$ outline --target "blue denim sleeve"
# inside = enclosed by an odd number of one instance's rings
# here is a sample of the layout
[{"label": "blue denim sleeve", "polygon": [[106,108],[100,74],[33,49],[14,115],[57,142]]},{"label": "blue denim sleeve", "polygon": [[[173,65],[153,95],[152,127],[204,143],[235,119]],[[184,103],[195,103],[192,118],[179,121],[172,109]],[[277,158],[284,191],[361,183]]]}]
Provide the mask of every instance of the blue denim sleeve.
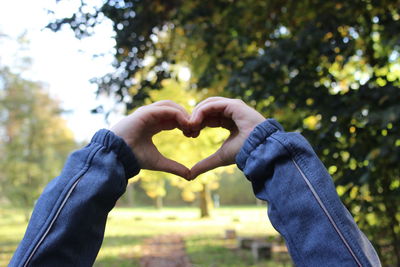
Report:
[{"label": "blue denim sleeve", "polygon": [[236,158],[237,165],[251,182],[257,198],[268,201],[268,215],[272,224],[276,229],[284,237],[293,260],[296,266],[380,266],[380,261],[373,247],[369,241],[357,226],[352,216],[339,199],[331,177],[307,141],[298,133],[289,133],[284,131],[281,125],[272,119],[268,119],[256,127],[246,141]]},{"label": "blue denim sleeve", "polygon": [[10,262],[9,266],[92,266],[102,243],[108,213],[114,206],[117,200],[125,191],[128,179],[138,173],[140,168],[131,150],[122,139],[111,132],[103,129],[97,132],[86,147],[71,154],[61,174],[49,183],[38,200],[34,209],[24,237]]}]

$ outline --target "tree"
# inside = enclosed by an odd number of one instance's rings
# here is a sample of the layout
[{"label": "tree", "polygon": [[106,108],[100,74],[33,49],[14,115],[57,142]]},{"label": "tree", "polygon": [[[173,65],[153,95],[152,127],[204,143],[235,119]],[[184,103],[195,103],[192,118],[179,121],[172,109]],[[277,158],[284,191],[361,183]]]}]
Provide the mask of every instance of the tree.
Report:
[{"label": "tree", "polygon": [[[100,91],[117,95],[130,107],[138,105],[148,98],[151,91],[161,88],[162,81],[171,75],[165,66],[171,64],[187,64],[192,72],[192,87],[214,94],[240,97],[268,116],[275,116],[287,129],[301,131],[311,143],[333,176],[342,199],[354,216],[357,222],[375,245],[384,265],[400,265],[400,169],[398,164],[400,157],[400,133],[399,129],[400,111],[400,59],[399,54],[400,0],[308,1],[231,1],[227,0],[209,1],[122,1],[108,0],[95,13],[87,13],[83,7],[71,17],[61,19],[48,26],[57,31],[62,24],[69,23],[79,37],[85,36],[87,29],[93,27],[103,15],[114,23],[116,46],[115,62],[116,72],[97,79]],[[128,90],[132,85],[131,77],[145,70],[153,73],[153,80],[143,78],[133,82],[137,88],[128,102],[124,96],[133,93]],[[148,55],[155,57],[151,65],[144,68],[143,62]]]},{"label": "tree", "polygon": [[60,172],[68,154],[72,149],[76,148],[72,133],[68,128],[65,121],[60,116],[61,110],[58,103],[47,94],[39,83],[24,80],[19,76],[11,73],[6,69],[2,69],[0,73],[1,84],[0,89],[0,129],[1,133],[0,142],[0,176],[1,192],[14,206],[31,207],[40,194],[43,187]]}]

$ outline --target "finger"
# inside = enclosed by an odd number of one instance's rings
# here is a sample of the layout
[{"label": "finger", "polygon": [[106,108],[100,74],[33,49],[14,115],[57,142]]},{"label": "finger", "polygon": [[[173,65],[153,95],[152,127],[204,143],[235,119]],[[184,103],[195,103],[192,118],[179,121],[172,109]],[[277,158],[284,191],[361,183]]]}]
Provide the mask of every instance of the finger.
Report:
[{"label": "finger", "polygon": [[167,106],[160,106],[158,107],[153,107],[149,112],[151,119],[157,124],[153,131],[158,132],[164,130],[170,130],[176,128],[183,130],[187,125],[188,121],[186,115],[179,109],[173,107]]},{"label": "finger", "polygon": [[199,136],[201,130],[207,127],[214,128],[221,127],[230,131],[231,132],[236,130],[237,129],[236,125],[232,119],[225,118],[220,116],[208,116],[210,117],[205,117],[196,131],[193,131],[191,137],[195,138]]},{"label": "finger", "polygon": [[190,135],[191,129],[190,131],[189,122],[190,116],[188,112],[187,112],[185,108],[178,104],[173,101],[169,100],[162,100],[152,104],[152,105],[157,106],[167,106],[178,109],[179,110],[184,114],[186,118],[186,122],[183,124],[181,124],[182,127],[180,128],[184,134],[186,136]]},{"label": "finger", "polygon": [[197,138],[199,135],[201,130],[206,127],[219,127],[221,119],[220,117],[215,116],[213,117],[208,117],[203,120],[200,124],[201,125],[197,125],[194,127],[192,127],[192,131],[191,136],[193,138]]},{"label": "finger", "polygon": [[181,164],[173,160],[167,158],[161,155],[160,156],[159,160],[157,164],[157,169],[158,171],[162,171],[174,174],[179,176],[187,180],[189,180],[190,171],[188,168]]},{"label": "finger", "polygon": [[199,109],[206,104],[211,103],[216,101],[227,100],[227,98],[221,97],[210,97],[202,101],[198,104],[197,104],[192,112],[192,118],[194,113],[195,114],[198,109]]},{"label": "finger", "polygon": [[209,117],[213,117],[217,116],[224,117],[230,119],[232,118],[232,113],[230,112],[226,112],[227,109],[231,103],[229,101],[223,100],[222,101],[218,101],[212,102],[205,104],[197,110],[196,111],[192,116],[190,122],[191,125],[193,130],[196,131],[201,129],[201,125],[203,121],[204,120]]},{"label": "finger", "polygon": [[213,128],[220,127],[230,130],[232,130],[236,128],[236,125],[232,119],[227,118],[219,116],[214,116],[216,117],[210,116],[212,117],[208,117],[204,118],[201,124],[201,126],[202,128],[209,127]]},{"label": "finger", "polygon": [[194,179],[199,175],[215,168],[232,164],[231,162],[225,162],[220,156],[221,154],[219,150],[218,151],[206,158],[197,163],[191,168],[190,173],[189,180],[193,180]]},{"label": "finger", "polygon": [[201,130],[205,128],[206,127],[212,127],[212,128],[216,127],[220,127],[222,118],[217,116],[210,116],[210,117],[203,118],[205,119],[198,125],[196,125],[192,126],[192,130],[191,135],[192,138],[197,138],[199,135]]},{"label": "finger", "polygon": [[203,106],[209,103],[216,102],[214,101],[228,100],[228,98],[221,97],[217,96],[218,97],[210,97],[202,101],[198,104],[196,106],[192,112],[192,116],[190,117],[190,121],[189,121],[191,132],[188,137],[196,138],[200,133],[200,130],[203,128],[199,129],[194,129],[194,123],[192,123],[193,119],[193,117],[197,112],[197,110],[201,108]]},{"label": "finger", "polygon": [[[205,100],[198,105],[196,107],[190,119],[190,124],[192,131],[192,137],[195,138],[199,135],[200,131],[206,126],[203,121],[213,117],[218,117],[223,118],[225,115],[225,109],[232,105],[232,99],[220,97],[212,97]],[[233,127],[223,127],[229,130]],[[216,120],[210,119],[209,122],[215,121]],[[217,127],[222,126],[221,122]]]},{"label": "finger", "polygon": [[183,113],[189,118],[190,115],[188,113],[185,108],[178,104],[173,101],[169,100],[162,100],[154,103],[151,105],[158,106],[167,106],[172,107],[178,109]]},{"label": "finger", "polygon": [[246,104],[242,100],[238,99],[233,99],[221,97],[212,97],[203,101],[198,105],[196,107],[192,114],[189,124],[190,124],[192,131],[191,137],[197,137],[204,126],[202,125],[204,120],[210,117],[218,116],[222,118],[227,118],[226,122],[230,122],[225,127],[223,123],[219,125],[229,130],[237,129],[235,122],[233,123],[229,120],[233,119],[235,112],[238,113],[236,109]]}]

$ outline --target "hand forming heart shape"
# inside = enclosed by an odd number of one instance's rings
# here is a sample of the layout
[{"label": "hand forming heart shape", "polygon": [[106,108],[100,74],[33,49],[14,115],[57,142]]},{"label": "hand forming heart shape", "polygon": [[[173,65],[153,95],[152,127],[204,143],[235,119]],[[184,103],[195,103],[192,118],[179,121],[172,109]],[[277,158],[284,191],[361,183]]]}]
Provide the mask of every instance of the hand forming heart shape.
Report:
[{"label": "hand forming heart shape", "polygon": [[[219,97],[212,97],[203,101],[196,106],[191,116],[186,111],[183,107],[169,100],[160,101],[149,105],[140,107],[136,111],[119,122],[111,129],[115,134],[123,138],[132,149],[141,167],[145,169],[169,172],[180,176],[188,180],[192,180],[202,173],[215,168],[228,165],[235,163],[235,158],[241,147],[248,136],[255,126],[265,120],[263,116],[252,108],[246,105],[242,100]],[[196,138],[204,127],[223,127],[230,131],[230,135],[219,149],[213,154],[194,165],[190,170],[180,163],[164,157],[157,149],[152,141],[152,137],[159,132],[163,130],[179,129],[188,137]]]}]

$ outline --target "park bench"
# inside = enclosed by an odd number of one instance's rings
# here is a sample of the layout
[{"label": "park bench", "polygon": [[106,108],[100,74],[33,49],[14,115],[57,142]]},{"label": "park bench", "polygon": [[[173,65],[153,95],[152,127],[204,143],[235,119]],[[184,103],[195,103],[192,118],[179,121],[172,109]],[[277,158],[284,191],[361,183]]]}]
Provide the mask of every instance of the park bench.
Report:
[{"label": "park bench", "polygon": [[281,238],[275,239],[270,242],[266,242],[267,238],[242,237],[237,237],[237,245],[238,249],[251,250],[252,255],[255,262],[264,259],[272,259],[284,263],[291,262],[290,256],[286,247],[283,243],[282,245],[283,240]]}]

